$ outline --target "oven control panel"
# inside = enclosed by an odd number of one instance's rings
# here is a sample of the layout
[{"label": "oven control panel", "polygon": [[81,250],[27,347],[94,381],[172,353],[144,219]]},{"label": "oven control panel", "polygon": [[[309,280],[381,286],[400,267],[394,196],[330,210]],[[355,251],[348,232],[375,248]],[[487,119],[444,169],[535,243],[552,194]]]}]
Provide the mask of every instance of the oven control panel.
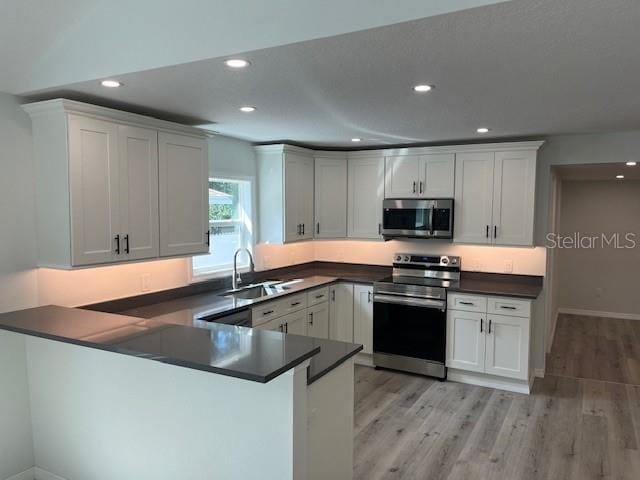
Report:
[{"label": "oven control panel", "polygon": [[403,253],[398,253],[394,255],[394,264],[406,265],[408,264],[428,266],[460,267],[461,263],[460,257],[454,256],[428,255],[422,255]]}]

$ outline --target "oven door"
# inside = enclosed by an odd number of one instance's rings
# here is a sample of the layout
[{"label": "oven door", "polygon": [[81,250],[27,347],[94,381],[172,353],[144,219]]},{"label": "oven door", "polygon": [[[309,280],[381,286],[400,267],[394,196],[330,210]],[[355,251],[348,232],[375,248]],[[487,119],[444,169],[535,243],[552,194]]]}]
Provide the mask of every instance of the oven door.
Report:
[{"label": "oven door", "polygon": [[446,301],[396,295],[374,294],[373,342],[374,362],[377,366],[411,371],[444,378],[446,371],[444,367],[446,342]]}]

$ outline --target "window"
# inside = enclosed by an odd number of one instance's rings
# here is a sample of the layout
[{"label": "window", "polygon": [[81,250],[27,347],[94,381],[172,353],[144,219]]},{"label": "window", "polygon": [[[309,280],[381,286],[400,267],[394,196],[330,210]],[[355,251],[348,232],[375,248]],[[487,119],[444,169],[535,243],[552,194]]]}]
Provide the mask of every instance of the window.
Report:
[{"label": "window", "polygon": [[[252,188],[251,181],[245,179],[223,178],[209,178],[209,215],[210,247],[208,255],[193,257],[193,277],[205,277],[228,272],[233,266],[233,254],[239,248],[247,248],[252,250],[253,240],[252,201]],[[250,265],[247,254],[240,254],[238,258],[238,268],[246,268]]]}]

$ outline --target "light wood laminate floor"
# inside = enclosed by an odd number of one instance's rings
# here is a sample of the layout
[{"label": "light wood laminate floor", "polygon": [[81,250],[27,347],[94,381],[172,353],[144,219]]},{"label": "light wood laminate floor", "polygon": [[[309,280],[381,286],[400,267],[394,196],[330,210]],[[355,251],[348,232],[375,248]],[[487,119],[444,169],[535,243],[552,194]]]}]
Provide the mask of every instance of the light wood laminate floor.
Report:
[{"label": "light wood laminate floor", "polygon": [[592,379],[631,384],[640,385],[640,321],[561,314],[558,319],[554,340],[551,351],[547,356],[547,373],[562,376]]},{"label": "light wood laminate floor", "polygon": [[451,382],[441,382],[423,377],[356,366],[356,401],[355,426],[354,480],[394,479],[506,479],[640,479],[640,386],[629,385],[585,379],[551,376],[536,380],[533,391],[530,396]]}]

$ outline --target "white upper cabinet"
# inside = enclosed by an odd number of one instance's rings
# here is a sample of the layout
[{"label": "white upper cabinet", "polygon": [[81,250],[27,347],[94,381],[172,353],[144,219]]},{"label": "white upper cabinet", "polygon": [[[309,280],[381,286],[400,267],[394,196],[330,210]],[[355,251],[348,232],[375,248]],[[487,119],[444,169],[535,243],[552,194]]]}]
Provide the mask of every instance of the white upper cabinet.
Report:
[{"label": "white upper cabinet", "polygon": [[208,227],[208,160],[204,136],[199,130],[147,117],[62,99],[24,105],[32,120],[34,147],[39,267],[69,268],[206,252],[206,231]]},{"label": "white upper cabinet", "polygon": [[347,160],[345,154],[342,158],[315,156],[315,223],[314,232],[315,238],[344,238],[347,234]]},{"label": "white upper cabinet", "polygon": [[126,211],[126,199],[120,197],[120,168],[118,156],[118,126],[113,123],[77,115],[68,115],[69,146],[69,179],[72,233],[71,237],[72,259],[74,265],[87,265],[114,262],[122,253],[121,222],[121,210]]},{"label": "white upper cabinet", "polygon": [[531,245],[533,241],[534,205],[536,166],[536,152],[531,151],[496,152],[494,168],[493,219],[494,230],[493,243],[504,245]]},{"label": "white upper cabinet", "polygon": [[158,139],[159,151],[159,201],[160,223],[160,256],[173,256],[189,254],[206,253],[209,247],[208,218],[208,163],[207,144],[204,139],[179,134],[160,132]]},{"label": "white upper cabinet", "polygon": [[158,134],[155,130],[125,125],[119,125],[119,129],[120,189],[120,196],[123,206],[120,219],[121,231],[125,233],[122,239],[122,253],[132,260],[137,260],[158,257],[159,250],[158,181]]},{"label": "white upper cabinet", "polygon": [[421,156],[420,161],[420,176],[418,188],[418,193],[421,198],[454,198],[455,162],[455,154],[430,154]]},{"label": "white upper cabinet", "polygon": [[259,186],[258,201],[260,232],[259,241],[266,243],[287,243],[314,238],[314,159],[307,150],[285,145],[256,146],[258,161],[258,180]]},{"label": "white upper cabinet", "polygon": [[493,187],[493,174],[494,152],[480,152],[478,153],[463,153],[456,156],[455,204],[454,217],[454,241],[462,243],[491,243]]},{"label": "white upper cabinet", "polygon": [[375,239],[381,239],[381,226],[382,204],[384,196],[384,168],[385,164],[383,156],[373,157],[356,157],[348,159],[348,207],[347,211],[348,225],[348,237],[352,238]]},{"label": "white upper cabinet", "polygon": [[494,152],[478,152],[460,153],[456,155],[455,213],[454,242],[469,243],[524,246],[533,245],[533,229],[535,200],[536,148],[534,144],[534,148],[507,150],[498,150]]},{"label": "white upper cabinet", "polygon": [[419,196],[419,183],[421,176],[421,164],[419,156],[403,155],[398,156],[385,157],[385,198],[407,198]]},{"label": "white upper cabinet", "polygon": [[454,190],[454,182],[455,160],[453,153],[438,154],[406,155],[389,156],[385,158],[385,198],[453,198]]}]

